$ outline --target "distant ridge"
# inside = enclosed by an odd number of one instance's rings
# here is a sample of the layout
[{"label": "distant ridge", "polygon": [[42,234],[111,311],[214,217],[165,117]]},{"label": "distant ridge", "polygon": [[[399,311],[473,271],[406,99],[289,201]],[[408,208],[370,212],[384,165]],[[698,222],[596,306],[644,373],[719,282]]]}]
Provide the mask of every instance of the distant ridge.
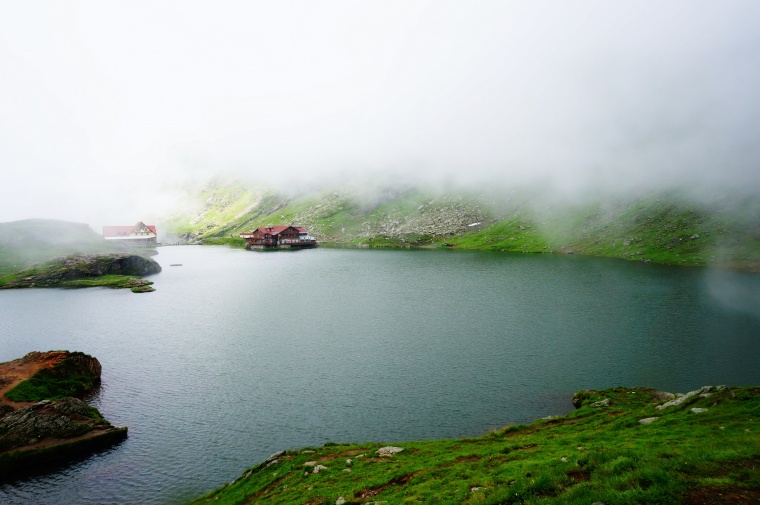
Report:
[{"label": "distant ridge", "polygon": [[760,199],[757,195],[726,195],[709,200],[674,191],[616,198],[597,196],[582,201],[560,202],[548,195],[529,191],[488,192],[458,191],[441,192],[405,187],[383,189],[347,188],[309,192],[293,196],[238,182],[216,180],[195,193],[186,195],[186,202],[196,202],[196,209],[165,220],[161,226],[189,242],[216,243],[244,246],[240,233],[262,226],[296,223],[305,227],[324,245],[355,247],[433,247],[530,253],[566,253],[611,257],[634,261],[691,266],[714,266],[739,270],[760,271]]},{"label": "distant ridge", "polygon": [[50,260],[55,257],[77,253],[86,254],[121,251],[121,247],[106,242],[101,235],[97,233],[86,224],[60,220],[42,219],[27,219],[16,221],[0,223],[0,274],[5,274],[16,271],[34,264]]}]

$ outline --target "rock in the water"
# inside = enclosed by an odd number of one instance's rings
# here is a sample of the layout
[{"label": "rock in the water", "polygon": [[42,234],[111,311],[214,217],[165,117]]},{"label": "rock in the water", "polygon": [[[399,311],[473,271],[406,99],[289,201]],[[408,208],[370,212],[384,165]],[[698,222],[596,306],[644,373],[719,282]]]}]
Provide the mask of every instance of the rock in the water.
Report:
[{"label": "rock in the water", "polygon": [[4,401],[12,403],[0,405],[0,475],[22,473],[41,464],[85,454],[97,447],[104,447],[123,440],[127,435],[127,428],[114,428],[98,411],[81,400],[70,396],[87,394],[100,382],[101,366],[97,359],[80,352],[50,351],[46,352],[32,352],[20,359],[0,364],[0,377],[4,378],[4,386],[15,384],[10,390],[4,392]]}]

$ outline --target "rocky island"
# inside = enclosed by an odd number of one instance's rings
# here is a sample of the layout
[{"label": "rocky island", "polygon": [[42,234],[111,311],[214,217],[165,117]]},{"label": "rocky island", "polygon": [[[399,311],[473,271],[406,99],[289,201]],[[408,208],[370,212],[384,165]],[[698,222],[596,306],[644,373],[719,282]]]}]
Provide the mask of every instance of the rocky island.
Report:
[{"label": "rocky island", "polygon": [[68,459],[117,443],[127,437],[127,427],[117,428],[104,419],[96,408],[90,406],[78,398],[92,391],[100,382],[101,366],[97,359],[83,353],[64,351],[32,352],[20,359],[0,364],[0,479],[48,464]]},{"label": "rocky island", "polygon": [[77,254],[56,258],[44,263],[21,270],[13,274],[0,278],[0,289],[39,287],[83,287],[102,286],[116,288],[130,288],[134,293],[155,291],[151,286],[154,282],[139,278],[140,276],[154,274],[161,271],[161,266],[152,259],[129,253],[103,253],[89,255]]}]

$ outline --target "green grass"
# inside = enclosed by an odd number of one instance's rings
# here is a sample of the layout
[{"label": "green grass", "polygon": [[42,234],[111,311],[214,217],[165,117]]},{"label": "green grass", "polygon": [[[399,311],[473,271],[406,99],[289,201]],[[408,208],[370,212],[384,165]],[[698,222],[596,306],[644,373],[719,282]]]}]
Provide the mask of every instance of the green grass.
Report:
[{"label": "green grass", "polygon": [[[74,352],[51,368],[44,368],[40,370],[27,380],[20,383],[10,390],[6,392],[5,396],[12,401],[34,402],[42,400],[55,400],[71,396],[77,397],[89,392],[98,383],[99,378],[78,362],[76,358],[80,356],[90,358],[92,357],[79,352]],[[92,409],[97,413],[96,419],[101,417],[96,409]]]},{"label": "green grass", "polygon": [[105,287],[121,289],[125,288],[130,289],[134,292],[146,292],[155,290],[150,287],[153,282],[135,276],[125,275],[111,275],[113,274],[94,277],[87,277],[64,281],[57,284],[57,286],[71,288],[100,287]]},{"label": "green grass", "polygon": [[202,239],[202,245],[225,245],[236,248],[245,248],[246,244],[245,239],[238,237],[213,237],[209,238]]},{"label": "green grass", "polygon": [[131,274],[139,274],[143,267],[133,266],[125,269],[130,275],[114,274],[96,275],[101,272],[108,271],[113,261],[111,256],[83,256],[75,255],[70,257],[59,258],[0,277],[0,289],[24,288],[33,287],[54,287],[75,288],[94,287],[127,288],[135,292],[149,292],[155,290],[150,286],[154,283]]},{"label": "green grass", "polygon": [[498,195],[460,191],[446,193],[406,188],[395,188],[371,192],[363,188],[350,188],[335,192],[316,192],[295,196],[287,196],[262,189],[247,189],[239,183],[213,185],[198,196],[204,203],[198,215],[185,217],[185,224],[175,226],[183,233],[190,232],[204,243],[238,245],[238,234],[263,226],[290,224],[304,226],[324,245],[389,248],[430,247],[456,243],[456,249],[522,252],[527,253],[570,253],[618,258],[628,260],[688,266],[714,266],[760,271],[760,201],[755,197],[737,198],[709,204],[672,192],[633,198],[603,199],[561,203],[518,191]]},{"label": "green grass", "polygon": [[[240,479],[192,502],[222,504],[263,503],[269,504],[316,503],[333,504],[341,496],[349,503],[384,502],[388,503],[511,504],[589,504],[593,502],[639,504],[680,504],[690,492],[716,490],[753,493],[760,481],[760,437],[756,436],[760,419],[760,388],[728,388],[704,398],[697,396],[681,405],[657,411],[652,389],[640,388],[614,388],[588,397],[579,409],[566,416],[498,430],[476,438],[397,443],[404,451],[391,457],[378,457],[374,451],[385,444],[335,444],[289,451],[275,463],[252,466]],[[611,407],[594,408],[589,405],[602,397],[611,399]],[[306,463],[312,461],[328,467],[315,475]],[[643,426],[637,420],[658,415],[656,422]],[[707,407],[706,413],[693,414],[691,407]]]}]

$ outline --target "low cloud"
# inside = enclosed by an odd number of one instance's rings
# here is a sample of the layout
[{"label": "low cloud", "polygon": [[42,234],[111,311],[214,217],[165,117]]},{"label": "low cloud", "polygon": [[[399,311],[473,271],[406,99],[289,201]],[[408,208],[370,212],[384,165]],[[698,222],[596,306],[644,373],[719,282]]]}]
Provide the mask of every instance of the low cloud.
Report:
[{"label": "low cloud", "polygon": [[755,192],[760,186],[760,122],[759,3],[752,1],[673,1],[663,2],[392,2],[185,2],[179,10],[174,2],[0,2],[0,163],[5,177],[0,192],[0,220],[53,217],[92,222],[131,222],[169,205],[173,190],[187,180],[222,171],[273,184],[313,185],[369,180],[374,184],[410,183],[475,188],[542,186],[564,194],[613,193],[670,188]]}]

